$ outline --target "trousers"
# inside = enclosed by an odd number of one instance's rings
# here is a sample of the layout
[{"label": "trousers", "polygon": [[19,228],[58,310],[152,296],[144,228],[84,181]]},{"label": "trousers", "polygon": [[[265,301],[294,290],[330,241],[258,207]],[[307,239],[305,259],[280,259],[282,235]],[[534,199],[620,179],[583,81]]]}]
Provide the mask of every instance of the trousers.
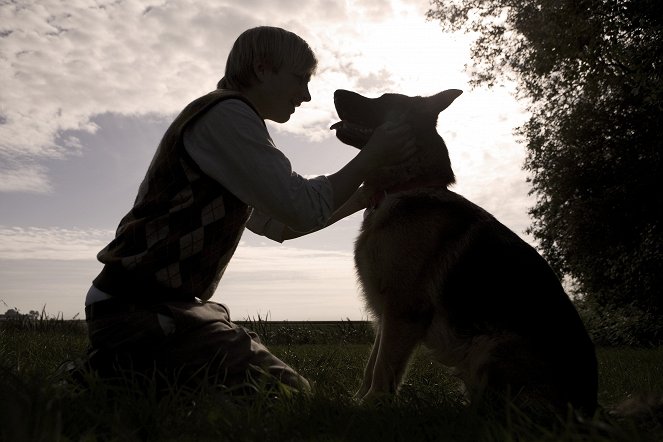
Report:
[{"label": "trousers", "polygon": [[164,373],[174,374],[187,381],[211,380],[229,387],[246,383],[248,379],[263,382],[279,382],[300,391],[311,390],[308,381],[289,366],[270,352],[261,342],[257,334],[231,321],[228,308],[218,302],[166,302],[143,306],[127,306],[128,308],[96,309],[86,308],[86,318],[91,350],[90,354],[103,355],[90,359],[92,368],[104,373],[112,373],[118,370],[157,370]]}]

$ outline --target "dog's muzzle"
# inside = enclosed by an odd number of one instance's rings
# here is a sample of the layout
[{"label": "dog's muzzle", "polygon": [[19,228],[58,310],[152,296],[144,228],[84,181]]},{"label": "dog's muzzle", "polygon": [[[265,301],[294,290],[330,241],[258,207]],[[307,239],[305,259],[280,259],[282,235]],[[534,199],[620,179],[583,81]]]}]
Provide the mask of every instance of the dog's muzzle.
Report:
[{"label": "dog's muzzle", "polygon": [[357,124],[342,120],[330,126],[330,130],[335,130],[337,138],[344,143],[360,149],[368,142],[374,131],[374,129]]}]

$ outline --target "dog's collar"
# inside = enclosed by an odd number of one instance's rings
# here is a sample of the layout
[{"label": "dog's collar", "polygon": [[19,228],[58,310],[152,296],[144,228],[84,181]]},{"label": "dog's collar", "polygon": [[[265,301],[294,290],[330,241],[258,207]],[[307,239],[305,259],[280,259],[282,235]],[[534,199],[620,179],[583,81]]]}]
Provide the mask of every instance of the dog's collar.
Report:
[{"label": "dog's collar", "polygon": [[425,181],[416,180],[397,185],[387,189],[376,192],[369,198],[368,208],[373,209],[377,209],[388,194],[390,194],[423,188],[442,187],[446,188],[449,183],[441,180]]}]

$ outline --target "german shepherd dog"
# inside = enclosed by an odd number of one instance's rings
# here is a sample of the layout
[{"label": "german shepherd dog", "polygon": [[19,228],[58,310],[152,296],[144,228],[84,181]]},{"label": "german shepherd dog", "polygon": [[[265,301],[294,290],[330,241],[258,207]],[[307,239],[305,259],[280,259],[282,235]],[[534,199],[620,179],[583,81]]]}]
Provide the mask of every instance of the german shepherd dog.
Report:
[{"label": "german shepherd dog", "polygon": [[386,94],[373,99],[345,90],[335,91],[334,100],[340,120],[331,127],[342,142],[360,149],[365,145],[375,128],[388,121],[404,119],[411,125],[416,138],[417,154],[405,164],[379,170],[364,181],[364,188],[372,197],[355,245],[355,266],[368,308],[376,320],[376,337],[365,371],[363,383],[357,394],[362,400],[373,399],[397,392],[409,360],[416,346],[422,342],[443,365],[450,366],[463,382],[468,399],[479,404],[516,403],[522,408],[542,409],[565,412],[569,405],[583,414],[592,414],[597,406],[597,364],[594,347],[577,312],[552,269],[534,249],[485,210],[447,188],[455,181],[446,145],[436,130],[437,115],[452,103],[463,91],[451,89],[429,97],[411,97],[399,94]]}]

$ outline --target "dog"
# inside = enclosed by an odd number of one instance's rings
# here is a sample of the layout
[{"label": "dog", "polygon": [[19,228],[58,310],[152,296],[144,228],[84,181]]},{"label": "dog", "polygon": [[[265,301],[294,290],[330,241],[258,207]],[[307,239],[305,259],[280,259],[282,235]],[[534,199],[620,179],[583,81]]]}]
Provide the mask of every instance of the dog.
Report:
[{"label": "dog", "polygon": [[594,346],[574,306],[551,267],[530,245],[486,211],[448,188],[455,180],[446,145],[436,130],[438,114],[449,106],[463,91],[452,89],[427,97],[412,97],[399,94],[385,94],[377,98],[368,98],[352,91],[336,90],[334,101],[340,121],[331,126],[340,141],[360,149],[366,144],[375,128],[388,121],[406,120],[416,137],[417,153],[404,164],[381,169],[365,179],[364,189],[371,197],[354,249],[355,267],[368,309],[374,318],[376,336],[357,396],[364,401],[396,394],[411,356],[418,344],[424,344],[441,363],[451,368],[463,382],[469,403],[515,403],[521,407],[544,408],[565,413],[569,405],[579,412],[590,415],[597,409],[597,363]]}]

